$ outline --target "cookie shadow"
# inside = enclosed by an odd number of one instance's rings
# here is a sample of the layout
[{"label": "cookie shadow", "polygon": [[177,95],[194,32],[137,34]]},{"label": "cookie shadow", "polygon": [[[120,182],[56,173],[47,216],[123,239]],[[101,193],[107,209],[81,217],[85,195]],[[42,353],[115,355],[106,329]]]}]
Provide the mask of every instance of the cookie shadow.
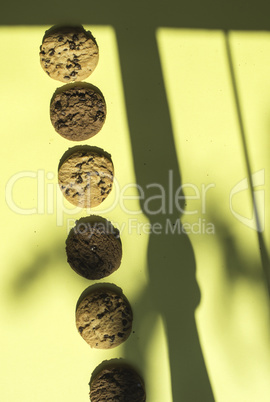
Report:
[{"label": "cookie shadow", "polygon": [[59,171],[64,162],[74,154],[77,152],[81,152],[86,155],[89,153],[95,153],[99,155],[99,156],[103,156],[108,159],[109,159],[113,166],[113,163],[111,155],[111,154],[101,148],[95,146],[85,145],[77,145],[75,146],[70,148],[64,153],[60,159],[58,166],[58,171]]},{"label": "cookie shadow", "polygon": [[71,90],[75,88],[80,89],[84,89],[98,93],[103,99],[105,103],[105,99],[103,94],[99,88],[92,84],[87,82],[81,81],[78,81],[74,82],[68,83],[57,88],[53,94],[52,98],[51,99],[50,104],[51,106],[56,96],[65,92]]},{"label": "cookie shadow", "polygon": [[103,292],[109,291],[114,293],[122,297],[129,306],[131,310],[132,310],[129,302],[127,298],[123,293],[122,289],[116,285],[112,283],[103,282],[101,283],[96,283],[91,285],[84,290],[81,294],[76,304],[75,312],[76,311],[77,311],[79,306],[83,299],[89,296],[97,291],[105,291]]},{"label": "cookie shadow", "polygon": [[75,226],[70,230],[68,237],[71,235],[71,230],[75,230],[79,233],[83,233],[88,231],[92,228],[97,228],[100,234],[111,234],[121,242],[120,235],[120,231],[116,228],[114,227],[110,221],[103,217],[98,215],[91,214],[91,215],[86,216],[81,218],[75,222]]},{"label": "cookie shadow", "polygon": [[122,358],[113,358],[115,359],[106,360],[102,361],[93,371],[90,378],[89,384],[90,386],[93,380],[99,373],[105,369],[108,369],[116,367],[123,368],[129,370],[135,371],[142,383],[144,383],[143,379],[138,367],[136,367],[128,362],[126,359]]},{"label": "cookie shadow", "polygon": [[96,40],[90,31],[86,31],[84,27],[80,24],[55,24],[47,30],[46,30],[42,40],[42,44],[43,43],[45,39],[51,35],[56,34],[61,34],[65,35],[65,34],[70,32],[70,31],[74,32],[74,34],[82,32],[83,33],[90,39],[92,39],[97,46],[97,44]]}]

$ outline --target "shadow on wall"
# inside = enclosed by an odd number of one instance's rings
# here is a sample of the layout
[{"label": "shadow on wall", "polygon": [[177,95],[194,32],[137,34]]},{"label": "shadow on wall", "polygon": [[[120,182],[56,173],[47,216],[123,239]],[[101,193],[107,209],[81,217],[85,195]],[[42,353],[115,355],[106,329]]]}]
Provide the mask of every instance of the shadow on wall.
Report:
[{"label": "shadow on wall", "polygon": [[[174,205],[170,204],[168,186],[171,185],[174,193],[181,184],[181,176],[175,149],[172,130],[156,40],[151,26],[141,25],[139,34],[134,36],[134,25],[126,27],[118,25],[116,30],[122,73],[129,126],[137,184],[142,187],[147,199],[151,199],[151,203],[140,206],[152,225],[157,223],[163,228],[161,234],[151,234],[149,239],[148,254],[148,266],[149,282],[136,303],[140,321],[147,324],[146,313],[149,318],[148,325],[141,330],[144,339],[148,339],[140,357],[146,367],[145,359],[147,347],[151,339],[151,333],[155,319],[160,313],[165,326],[169,353],[173,401],[210,401],[214,399],[203,357],[194,316],[195,310],[200,300],[200,294],[196,279],[196,265],[193,251],[189,238],[180,230],[181,234],[166,231],[168,219],[173,224],[177,224],[179,213]],[[155,196],[156,186],[150,188],[146,185],[157,183],[166,191],[166,204],[161,211],[159,200]],[[237,104],[238,117],[246,163],[249,173],[251,170],[245,140],[240,108]],[[137,360],[134,349],[126,347],[126,355]],[[269,259],[262,256],[262,262],[266,272],[269,268]],[[265,248],[263,238],[258,235],[260,246]],[[234,86],[234,101],[237,103],[237,88]],[[239,256],[234,252],[234,257],[239,261]],[[233,85],[233,71],[231,67],[231,76]],[[170,171],[174,174],[168,179]],[[233,244],[229,245],[233,253]],[[145,306],[149,306],[148,312]]]},{"label": "shadow on wall", "polygon": [[238,283],[240,280],[244,279],[250,282],[259,284],[261,283],[266,288],[265,278],[258,256],[254,256],[254,258],[250,258],[250,255],[245,255],[239,251],[235,237],[229,226],[223,221],[216,216],[208,218],[215,223],[215,234],[218,244],[222,245],[224,264],[225,269],[224,271],[227,283],[231,286]]},{"label": "shadow on wall", "polygon": [[28,294],[33,292],[38,285],[42,282],[47,275],[54,275],[59,274],[59,270],[61,270],[61,275],[70,276],[71,279],[70,284],[81,283],[89,284],[89,282],[72,271],[67,262],[67,257],[65,251],[65,240],[62,242],[58,241],[58,242],[49,243],[33,256],[32,262],[24,266],[20,263],[18,263],[20,268],[13,271],[17,273],[15,277],[10,276],[10,284],[7,290],[8,291],[7,296],[9,303],[20,303]]},{"label": "shadow on wall", "polygon": [[234,65],[230,45],[229,36],[229,32],[224,32],[225,46],[226,56],[228,61],[228,65],[230,73],[232,90],[234,95],[233,98],[238,119],[238,126],[242,144],[243,154],[244,154],[248,177],[248,185],[251,197],[253,204],[254,216],[256,221],[257,235],[258,245],[259,245],[261,261],[264,272],[266,285],[267,285],[269,296],[270,294],[270,262],[268,253],[263,234],[262,234],[261,230],[261,226],[259,214],[259,207],[256,201],[253,189],[252,168],[250,163],[245,130],[245,126],[242,115],[241,106],[238,94],[237,85],[234,69]]},{"label": "shadow on wall", "polygon": [[[174,202],[170,202],[170,186],[173,194],[181,185],[181,177],[175,147],[156,40],[147,28],[142,32],[144,45],[130,32],[125,33],[118,29],[117,33],[128,118],[137,184],[144,190],[145,198],[150,201],[140,206],[152,225],[158,225],[162,229],[160,234],[151,233],[149,238],[148,253],[148,284],[135,302],[138,321],[145,325],[139,329],[140,336],[146,341],[143,348],[137,356],[136,344],[125,346],[126,358],[141,364],[143,370],[146,366],[147,349],[151,341],[156,320],[160,314],[165,326],[169,356],[173,401],[210,401],[214,400],[199,340],[194,314],[200,300],[200,293],[196,280],[196,265],[192,246],[188,237],[181,230],[173,232],[167,228],[179,224],[179,213]],[[166,203],[161,207],[158,189],[164,188]],[[182,200],[182,210],[184,207],[184,200]]]},{"label": "shadow on wall", "polygon": [[74,1],[66,0],[65,5],[60,1],[48,0],[40,13],[39,4],[33,0],[26,1],[6,2],[2,5],[2,11],[0,17],[0,25],[45,25],[78,23],[83,24],[112,25],[116,30],[121,26],[129,32],[133,31],[133,36],[138,37],[138,41],[141,45],[144,39],[140,28],[148,27],[152,37],[157,27],[165,27],[199,29],[246,30],[269,30],[270,26],[269,17],[269,0],[251,0],[247,3],[242,0],[229,0],[225,2],[215,2],[211,0],[202,1],[198,0],[185,1],[169,0],[165,3],[159,0],[145,2],[141,0],[131,3],[124,0],[118,0],[117,3],[106,0],[101,3],[97,2],[83,2],[81,7],[74,7]]}]

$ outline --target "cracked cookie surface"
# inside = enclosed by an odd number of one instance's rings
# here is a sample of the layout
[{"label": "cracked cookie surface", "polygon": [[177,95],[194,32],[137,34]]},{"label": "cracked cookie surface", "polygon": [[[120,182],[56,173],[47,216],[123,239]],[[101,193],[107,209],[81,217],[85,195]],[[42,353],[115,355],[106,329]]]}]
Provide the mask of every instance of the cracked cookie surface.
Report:
[{"label": "cracked cookie surface", "polygon": [[93,220],[82,218],[76,223],[76,226],[70,230],[69,234],[66,240],[66,248],[67,260],[72,269],[77,273],[85,278],[94,280],[106,277],[118,269],[121,263],[122,255],[122,246],[118,230],[108,221],[104,219],[101,221],[97,219]]},{"label": "cracked cookie surface", "polygon": [[91,347],[99,349],[111,349],[123,343],[130,335],[132,328],[132,323],[133,317],[131,308],[126,298],[114,291],[106,289],[99,289],[94,291],[83,299],[79,305],[76,314],[76,325],[79,332],[83,338]]},{"label": "cracked cookie surface", "polygon": [[146,398],[144,383],[135,370],[130,367],[115,365],[116,366],[110,365],[98,373],[90,382],[90,398],[91,402],[110,402],[114,401],[123,402],[145,402]]},{"label": "cracked cookie surface", "polygon": [[61,28],[46,32],[41,46],[40,47],[40,62],[43,69],[51,78],[67,83],[69,82],[82,80],[88,77],[94,70],[98,62],[99,56],[99,52],[97,44],[90,31],[85,31],[83,27],[69,27]]},{"label": "cracked cookie surface", "polygon": [[114,170],[112,161],[107,157],[101,153],[91,150],[83,150],[74,152],[62,163],[58,171],[58,182],[61,190],[64,196],[71,204],[84,208],[91,208],[100,205],[107,197],[112,190]]},{"label": "cracked cookie surface", "polygon": [[99,89],[90,84],[82,83],[78,84],[71,84],[58,89],[51,100],[50,109],[50,118],[56,132],[66,139],[73,141],[82,141],[91,138],[99,132],[103,126],[106,116],[106,105],[105,100]]}]

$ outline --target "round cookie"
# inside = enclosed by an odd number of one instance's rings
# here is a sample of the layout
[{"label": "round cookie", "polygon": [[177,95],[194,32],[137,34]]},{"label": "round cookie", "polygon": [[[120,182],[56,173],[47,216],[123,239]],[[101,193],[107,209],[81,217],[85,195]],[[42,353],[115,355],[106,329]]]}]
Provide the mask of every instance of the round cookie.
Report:
[{"label": "round cookie", "polygon": [[114,402],[145,402],[146,398],[144,384],[142,380],[135,370],[127,366],[110,365],[99,372],[90,382],[90,398],[91,402]]},{"label": "round cookie", "polygon": [[133,317],[131,308],[127,300],[124,295],[110,289],[104,288],[94,290],[80,302],[76,312],[76,325],[79,332],[83,338],[91,347],[99,349],[111,349],[123,343],[130,335],[132,328],[132,323]]},{"label": "round cookie", "polygon": [[96,42],[90,31],[86,31],[82,26],[71,27],[60,27],[54,26],[45,33],[42,44],[40,47],[40,63],[45,72],[52,78],[66,83],[74,81],[78,81],[86,79],[94,70],[98,62],[99,56],[99,50]]},{"label": "round cookie", "polygon": [[95,207],[101,204],[107,197],[112,190],[114,169],[112,161],[109,159],[109,155],[97,148],[91,147],[82,147],[83,149],[74,152],[63,161],[58,171],[58,182],[61,190],[64,196],[71,204],[84,208]]},{"label": "round cookie", "polygon": [[76,222],[76,226],[70,230],[69,234],[66,240],[66,248],[67,260],[72,269],[78,274],[88,279],[94,280],[106,277],[118,269],[121,263],[122,255],[122,246],[120,238],[119,231],[108,221],[99,217],[92,216],[88,218],[82,218]]},{"label": "round cookie", "polygon": [[56,132],[66,139],[73,141],[84,141],[96,135],[102,129],[106,116],[106,105],[104,97],[98,88],[88,83],[75,83],[58,88],[52,98],[50,106],[50,116],[51,122]]}]

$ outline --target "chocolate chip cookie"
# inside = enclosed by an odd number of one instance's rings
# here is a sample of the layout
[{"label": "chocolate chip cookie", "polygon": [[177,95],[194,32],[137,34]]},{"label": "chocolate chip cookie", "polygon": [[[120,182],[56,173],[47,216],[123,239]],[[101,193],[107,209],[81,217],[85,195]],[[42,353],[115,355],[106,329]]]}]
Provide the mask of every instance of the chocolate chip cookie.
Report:
[{"label": "chocolate chip cookie", "polygon": [[76,325],[79,332],[83,338],[92,348],[103,349],[111,349],[123,343],[129,336],[131,332],[133,316],[131,308],[125,296],[121,293],[111,289],[109,289],[104,286],[104,288],[95,289],[80,302],[76,312]]},{"label": "chocolate chip cookie", "polygon": [[61,190],[64,196],[71,204],[84,208],[92,208],[101,204],[107,197],[112,190],[114,173],[113,163],[112,162],[109,155],[102,150],[95,147],[85,146],[83,147],[75,147],[75,149],[69,156],[61,162],[58,172],[58,182]]},{"label": "chocolate chip cookie", "polygon": [[108,366],[104,368],[96,375],[93,378],[90,382],[90,398],[91,402],[114,402],[145,402],[146,396],[144,384],[141,378],[134,369],[126,365],[108,365]]},{"label": "chocolate chip cookie", "polygon": [[96,135],[102,129],[106,116],[106,105],[104,97],[98,88],[88,83],[76,83],[72,84],[69,84],[57,89],[51,100],[50,109],[50,116],[51,122],[55,130],[63,137],[72,141],[84,141]]},{"label": "chocolate chip cookie", "polygon": [[121,263],[122,253],[122,246],[119,231],[107,220],[98,216],[91,216],[77,220],[75,227],[71,229],[66,240],[66,247],[67,261],[73,270],[80,275],[88,279],[94,280],[106,277],[118,269]]},{"label": "chocolate chip cookie", "polygon": [[40,63],[45,72],[53,79],[68,83],[68,82],[84,80],[93,72],[98,62],[99,56],[99,50],[95,39],[92,35],[90,31],[86,31],[82,26],[76,26],[64,27],[54,26],[45,33],[42,44],[40,47]]}]

